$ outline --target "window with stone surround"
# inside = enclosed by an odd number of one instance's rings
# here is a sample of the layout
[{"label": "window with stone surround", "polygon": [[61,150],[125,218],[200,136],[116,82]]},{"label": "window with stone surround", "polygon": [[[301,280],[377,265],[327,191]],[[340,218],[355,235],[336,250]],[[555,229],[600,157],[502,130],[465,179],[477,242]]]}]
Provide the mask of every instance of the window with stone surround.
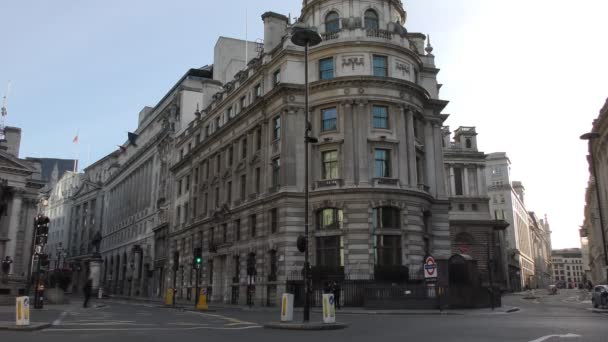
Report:
[{"label": "window with stone surround", "polygon": [[388,107],[384,106],[373,105],[372,108],[373,124],[373,128],[378,129],[387,129],[389,128],[388,121]]},{"label": "window with stone surround", "polygon": [[390,150],[386,149],[374,149],[374,176],[377,178],[391,178],[391,171]]},{"label": "window with stone surround", "polygon": [[378,15],[375,10],[370,9],[365,12],[364,16],[364,20],[365,28],[367,29],[371,29],[375,30],[379,29],[379,20]]},{"label": "window with stone surround", "polygon": [[276,140],[280,139],[281,131],[281,120],[280,115],[277,115],[273,120],[273,140]]},{"label": "window with stone surround", "polygon": [[280,186],[280,158],[276,158],[272,160],[272,186],[276,188]]},{"label": "window with stone surround", "polygon": [[257,235],[257,218],[256,214],[252,214],[249,218],[250,233],[250,237],[255,238]]},{"label": "window with stone surround", "polygon": [[242,176],[241,174],[240,185],[240,198],[243,202],[246,198],[247,193],[246,188],[247,184],[246,183],[246,176],[244,173]]},{"label": "window with stone surround", "polygon": [[323,165],[322,174],[322,179],[326,180],[337,179],[339,178],[338,161],[338,152],[339,151],[335,150],[328,151],[322,152],[322,161]]},{"label": "window with stone surround", "polygon": [[334,11],[328,13],[325,19],[325,31],[328,33],[335,33],[340,31],[340,19],[338,14]]},{"label": "window with stone surround", "polygon": [[331,58],[326,58],[319,60],[319,79],[324,80],[333,79],[334,77],[334,61],[333,57],[329,57]]},{"label": "window with stone surround", "polygon": [[276,233],[278,230],[278,212],[277,208],[274,208],[270,210],[270,217],[271,225],[270,223],[271,229],[271,233]]},{"label": "window with stone surround", "polygon": [[374,230],[381,229],[400,229],[400,210],[396,208],[392,207],[388,207],[377,207],[372,210],[372,222]]},{"label": "window with stone surround", "polygon": [[316,237],[316,265],[325,268],[332,268],[336,269],[344,266],[344,245],[342,236],[337,235],[335,236]]},{"label": "window with stone surround", "polygon": [[402,266],[401,240],[401,236],[397,235],[374,235],[374,257],[375,265],[383,267],[392,266]]},{"label": "window with stone surround", "polygon": [[324,132],[329,131],[333,131],[337,130],[337,109],[334,107],[331,108],[321,109],[321,131]]},{"label": "window with stone surround", "polygon": [[334,208],[326,208],[320,209],[317,213],[317,230],[335,230],[343,228],[343,210]]},{"label": "window with stone surround", "polygon": [[388,60],[387,56],[374,55],[373,58],[373,75],[379,77],[388,77]]},{"label": "window with stone surround", "polygon": [[235,240],[238,241],[241,239],[241,221],[242,220],[238,219],[234,221],[234,232]]}]

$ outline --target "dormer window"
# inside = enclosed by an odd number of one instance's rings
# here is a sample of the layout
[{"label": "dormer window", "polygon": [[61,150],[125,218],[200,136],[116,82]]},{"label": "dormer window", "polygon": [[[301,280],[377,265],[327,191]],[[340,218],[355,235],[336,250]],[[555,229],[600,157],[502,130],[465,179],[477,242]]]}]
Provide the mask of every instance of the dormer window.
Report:
[{"label": "dormer window", "polygon": [[375,29],[375,30],[379,29],[379,22],[378,15],[375,10],[370,9],[365,12],[364,18],[365,26],[366,29]]},{"label": "dormer window", "polygon": [[331,11],[326,17],[325,24],[327,34],[328,33],[332,33],[339,32],[340,30],[339,15],[335,12]]}]

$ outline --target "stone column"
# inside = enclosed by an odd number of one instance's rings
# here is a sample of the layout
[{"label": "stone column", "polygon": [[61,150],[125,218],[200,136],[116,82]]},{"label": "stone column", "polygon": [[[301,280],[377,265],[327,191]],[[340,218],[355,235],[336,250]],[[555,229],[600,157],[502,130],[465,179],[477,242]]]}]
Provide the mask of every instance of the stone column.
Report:
[{"label": "stone column", "polygon": [[353,116],[353,107],[351,102],[343,102],[342,107],[341,119],[344,139],[344,143],[341,152],[342,160],[339,166],[345,186],[352,187],[355,183],[355,169],[354,164],[357,156],[355,152],[356,145],[355,141],[355,128],[354,128],[356,119]]},{"label": "stone column", "polygon": [[434,123],[433,126],[434,148],[435,150],[435,169],[437,189],[437,196],[441,197],[445,197],[447,192],[445,181],[445,175],[443,153],[442,134],[441,127],[438,123]]},{"label": "stone column", "polygon": [[450,165],[450,173],[449,178],[450,184],[450,194],[451,196],[455,196],[455,177],[454,166],[452,165]]},{"label": "stone column", "polygon": [[464,187],[463,195],[468,196],[470,195],[469,190],[469,182],[468,171],[468,167],[465,165],[463,168],[463,189]]},{"label": "stone column", "polygon": [[407,152],[408,164],[409,184],[411,187],[416,188],[418,184],[416,164],[416,150],[415,145],[414,122],[414,114],[412,110],[406,110],[407,137],[406,135],[407,143]]},{"label": "stone column", "polygon": [[427,184],[430,188],[429,192],[436,197],[437,193],[437,189],[435,169],[435,156],[433,136],[433,132],[431,123],[428,120],[425,124],[424,132],[425,144],[425,152],[426,170],[426,174],[428,178]]},{"label": "stone column", "polygon": [[95,296],[100,286],[101,272],[101,266],[103,261],[99,255],[94,255],[92,259],[90,260],[89,261],[90,279],[92,279],[92,292],[93,296]]},{"label": "stone column", "polygon": [[407,187],[409,184],[408,159],[407,152],[408,146],[406,136],[406,116],[404,107],[399,107],[399,114],[396,119],[396,133],[398,138],[400,142],[398,146],[398,151],[397,155],[398,161],[398,176],[400,183],[401,187]]},{"label": "stone column", "polygon": [[369,168],[368,136],[369,128],[368,105],[367,101],[362,101],[358,103],[357,114],[355,120],[357,120],[357,134],[356,139],[358,147],[358,158],[356,158],[358,161],[359,185],[363,187],[369,187],[371,177]]},{"label": "stone column", "polygon": [[477,195],[479,196],[483,196],[487,193],[487,189],[485,189],[484,178],[485,180],[485,175],[483,171],[483,168],[479,165],[478,164],[476,169],[477,173]]},{"label": "stone column", "polygon": [[[11,257],[11,259],[16,260],[15,255],[16,251],[19,246],[17,246],[17,234],[19,229],[19,225],[20,215],[22,205],[23,197],[22,199],[23,193],[21,190],[16,190],[14,193],[9,217],[8,236],[8,240],[6,244],[5,255]],[[13,274],[16,267],[15,263],[13,263],[9,272],[9,274]]]}]

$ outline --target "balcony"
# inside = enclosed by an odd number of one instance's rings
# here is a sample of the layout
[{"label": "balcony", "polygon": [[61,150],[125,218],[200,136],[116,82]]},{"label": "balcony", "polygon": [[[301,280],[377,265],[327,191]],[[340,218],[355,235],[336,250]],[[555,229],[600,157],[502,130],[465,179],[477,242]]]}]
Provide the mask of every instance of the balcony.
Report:
[{"label": "balcony", "polygon": [[430,186],[429,186],[425,184],[418,184],[418,189],[425,192],[429,192],[430,190]]},{"label": "balcony", "polygon": [[337,39],[339,38],[339,32],[327,32],[321,34],[323,41],[325,41]]},{"label": "balcony", "polygon": [[367,29],[366,32],[366,36],[372,38],[379,38],[383,39],[392,40],[392,32],[388,31],[389,30],[375,29]]},{"label": "balcony", "polygon": [[327,180],[321,180],[317,181],[317,188],[330,187],[341,187],[343,184],[343,180],[341,179],[329,179]]}]

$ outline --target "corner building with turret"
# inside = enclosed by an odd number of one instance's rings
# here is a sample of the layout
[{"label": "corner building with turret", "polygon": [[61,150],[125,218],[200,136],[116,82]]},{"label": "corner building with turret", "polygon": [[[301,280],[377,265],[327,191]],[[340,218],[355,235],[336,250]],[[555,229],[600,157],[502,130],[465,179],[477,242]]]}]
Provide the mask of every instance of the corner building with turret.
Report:
[{"label": "corner building with turret", "polygon": [[[314,280],[357,279],[384,282],[421,276],[423,259],[427,254],[443,260],[450,257],[449,204],[446,190],[441,127],[447,116],[440,113],[448,103],[440,99],[433,50],[424,34],[408,32],[405,26],[407,14],[400,0],[304,0],[299,23],[319,31],[323,41],[310,49],[309,62],[310,99],[310,135],[319,141],[310,145],[309,181],[310,191],[310,258]],[[275,305],[293,281],[300,280],[305,257],[297,248],[297,237],[304,234],[304,135],[306,124],[304,109],[304,49],[293,44],[290,35],[294,22],[283,15],[267,11],[262,17],[264,25],[264,42],[236,74],[226,76],[230,63],[215,61],[212,74],[226,80],[195,113],[194,118],[174,139],[171,166],[170,229],[164,233],[167,239],[167,267],[159,295],[176,284],[178,298],[192,297],[197,284],[208,291],[211,302],[245,304],[249,299],[255,305]],[[202,247],[203,259],[198,278],[193,262],[193,250]],[[215,59],[222,58],[222,53],[217,51],[216,47]]]}]

